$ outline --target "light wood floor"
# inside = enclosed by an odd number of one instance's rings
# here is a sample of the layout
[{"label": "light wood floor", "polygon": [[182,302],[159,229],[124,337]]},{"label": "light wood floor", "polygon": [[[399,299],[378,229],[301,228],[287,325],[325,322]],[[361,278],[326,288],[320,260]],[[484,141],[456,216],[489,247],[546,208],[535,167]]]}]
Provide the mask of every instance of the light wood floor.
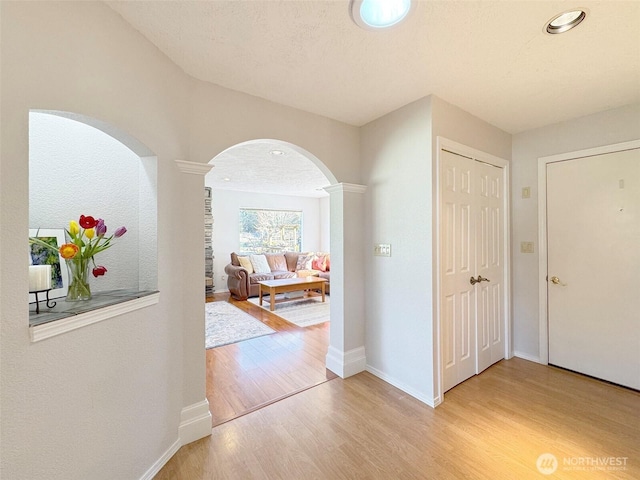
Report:
[{"label": "light wood floor", "polygon": [[277,331],[276,333],[217,348],[206,350],[207,374],[206,393],[215,426],[240,416],[336,377],[336,375],[326,369],[325,364],[329,335],[329,323],[303,328],[296,326],[283,320],[279,317],[247,301],[237,301],[230,299],[228,294],[216,294],[207,301],[226,301],[243,310]]},{"label": "light wood floor", "polygon": [[[157,476],[155,480],[238,479],[514,479],[640,479],[640,394],[572,373],[519,359],[500,362],[448,392],[442,405],[434,410],[368,373],[362,373],[346,380],[335,379],[214,428],[211,436],[181,448]],[[567,470],[581,467],[574,464],[607,457],[626,457],[625,470]],[[558,470],[547,478],[537,470],[536,462],[542,453],[553,453],[559,462]],[[565,460],[575,465],[564,465]]]}]

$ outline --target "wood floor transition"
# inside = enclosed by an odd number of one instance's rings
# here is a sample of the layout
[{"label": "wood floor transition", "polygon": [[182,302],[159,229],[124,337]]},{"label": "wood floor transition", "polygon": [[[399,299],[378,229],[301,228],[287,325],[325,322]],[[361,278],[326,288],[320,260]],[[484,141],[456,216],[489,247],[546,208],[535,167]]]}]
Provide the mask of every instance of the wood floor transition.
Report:
[{"label": "wood floor transition", "polygon": [[[640,479],[640,393],[576,374],[516,358],[502,361],[446,393],[444,403],[434,410],[367,372],[345,379],[335,379],[214,428],[211,436],[182,447],[157,475],[155,480],[290,479],[541,479]],[[555,472],[547,477],[540,471],[554,468]]]},{"label": "wood floor transition", "polygon": [[226,294],[213,294],[207,301],[226,301],[241,309],[275,330],[276,333],[237,343],[206,350],[206,393],[213,419],[213,426],[219,425],[233,419],[337,377],[325,368],[325,360],[329,337],[329,323],[302,328],[285,321],[279,317],[247,301],[235,301]]}]

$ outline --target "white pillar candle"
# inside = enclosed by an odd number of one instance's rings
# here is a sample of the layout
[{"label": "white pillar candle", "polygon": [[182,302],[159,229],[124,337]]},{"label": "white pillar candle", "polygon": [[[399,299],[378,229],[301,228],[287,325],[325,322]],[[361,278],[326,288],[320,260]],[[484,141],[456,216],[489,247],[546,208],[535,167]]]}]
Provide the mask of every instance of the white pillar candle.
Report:
[{"label": "white pillar candle", "polygon": [[51,288],[51,265],[30,265],[29,268],[29,292],[37,291],[46,290]]}]

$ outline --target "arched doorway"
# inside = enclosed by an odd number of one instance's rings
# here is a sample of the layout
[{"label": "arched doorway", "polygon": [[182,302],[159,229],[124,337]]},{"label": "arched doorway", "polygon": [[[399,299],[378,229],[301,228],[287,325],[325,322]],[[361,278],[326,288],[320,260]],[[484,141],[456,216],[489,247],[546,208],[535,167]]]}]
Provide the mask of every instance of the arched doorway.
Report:
[{"label": "arched doorway", "polygon": [[243,252],[241,213],[256,207],[264,215],[273,209],[283,212],[299,212],[304,221],[298,252],[330,252],[330,215],[329,194],[323,189],[336,182],[335,178],[322,162],[309,152],[293,144],[272,139],[261,139],[246,142],[230,147],[211,160],[213,168],[205,178],[205,186],[212,189],[212,200],[215,295],[213,299],[227,301],[275,330],[274,334],[214,348],[207,351],[207,395],[215,425],[334,378],[335,374],[326,369],[326,356],[329,343],[329,322],[301,328],[257,307],[255,298],[244,301],[229,300],[226,265],[231,261],[230,253]]}]

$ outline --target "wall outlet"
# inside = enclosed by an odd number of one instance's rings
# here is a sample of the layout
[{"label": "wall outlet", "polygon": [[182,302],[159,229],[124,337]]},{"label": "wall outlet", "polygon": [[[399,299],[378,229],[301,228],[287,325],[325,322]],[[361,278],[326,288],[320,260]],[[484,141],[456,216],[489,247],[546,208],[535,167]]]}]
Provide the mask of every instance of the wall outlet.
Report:
[{"label": "wall outlet", "polygon": [[521,247],[520,249],[521,253],[534,253],[534,242],[521,242]]},{"label": "wall outlet", "polygon": [[226,281],[227,280],[227,276],[225,275],[221,275],[221,277],[220,277],[222,281]]},{"label": "wall outlet", "polygon": [[391,255],[391,245],[389,244],[377,244],[375,245],[374,246],[374,255],[377,256],[383,256],[390,257]]}]

